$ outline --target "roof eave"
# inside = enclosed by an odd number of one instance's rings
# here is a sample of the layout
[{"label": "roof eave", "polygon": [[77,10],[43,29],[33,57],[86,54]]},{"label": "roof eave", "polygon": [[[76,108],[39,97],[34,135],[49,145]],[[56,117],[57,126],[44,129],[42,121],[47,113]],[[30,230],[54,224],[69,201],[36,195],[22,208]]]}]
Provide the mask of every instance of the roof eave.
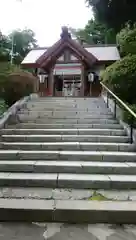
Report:
[{"label": "roof eave", "polygon": [[22,61],[21,65],[24,67],[29,68],[38,68],[40,66],[36,63],[23,63]]}]

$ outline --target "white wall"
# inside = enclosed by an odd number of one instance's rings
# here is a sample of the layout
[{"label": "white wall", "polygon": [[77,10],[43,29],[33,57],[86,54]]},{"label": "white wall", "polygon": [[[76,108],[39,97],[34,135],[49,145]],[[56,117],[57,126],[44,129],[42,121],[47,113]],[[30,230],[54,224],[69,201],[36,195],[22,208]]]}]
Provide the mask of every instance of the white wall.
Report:
[{"label": "white wall", "polygon": [[77,60],[79,60],[73,55],[71,55],[71,59],[72,61]]},{"label": "white wall", "polygon": [[64,61],[64,55],[63,55],[59,57],[57,61]]}]

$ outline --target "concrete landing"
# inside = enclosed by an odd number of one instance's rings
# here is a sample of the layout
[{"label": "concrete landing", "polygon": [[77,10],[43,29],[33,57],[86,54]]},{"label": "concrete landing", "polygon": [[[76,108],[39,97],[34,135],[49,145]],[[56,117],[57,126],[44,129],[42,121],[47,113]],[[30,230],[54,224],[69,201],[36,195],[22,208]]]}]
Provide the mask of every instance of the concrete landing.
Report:
[{"label": "concrete landing", "polygon": [[93,225],[89,224],[81,225],[76,224],[72,225],[71,224],[55,223],[32,223],[28,224],[18,223],[0,223],[0,240],[12,240],[10,239],[17,240],[63,240],[135,240],[136,238],[136,226],[132,225],[120,225],[122,226],[115,225],[97,224]]}]

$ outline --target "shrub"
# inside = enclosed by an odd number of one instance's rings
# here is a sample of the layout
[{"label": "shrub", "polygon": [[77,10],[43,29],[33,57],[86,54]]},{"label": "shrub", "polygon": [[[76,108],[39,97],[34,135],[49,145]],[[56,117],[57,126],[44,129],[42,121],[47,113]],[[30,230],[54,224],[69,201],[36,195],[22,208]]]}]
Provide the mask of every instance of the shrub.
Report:
[{"label": "shrub", "polygon": [[1,117],[3,113],[7,110],[8,107],[3,100],[0,100],[0,117]]},{"label": "shrub", "polygon": [[118,61],[108,67],[101,76],[103,81],[109,86],[112,91],[124,101],[129,103],[130,104],[136,103],[136,55],[129,55]]},{"label": "shrub", "polygon": [[125,56],[129,54],[136,54],[136,26],[134,26],[131,30],[129,26],[126,26],[126,28],[122,29],[120,33],[118,34],[117,35],[117,42],[120,48],[120,50],[121,56]]},{"label": "shrub", "polygon": [[5,101],[5,102],[9,107],[21,98],[28,95],[33,92],[34,92],[34,85],[37,80],[31,73],[20,70],[16,72],[10,73],[6,76],[4,74],[3,78],[4,79],[0,81],[0,90],[1,96]]},{"label": "shrub", "polygon": [[[130,125],[132,122],[132,116],[128,111],[124,110],[123,113],[123,120]],[[127,105],[132,111],[136,113],[136,104],[132,105],[128,105],[127,103]],[[133,124],[136,129],[136,120],[135,118]]]}]

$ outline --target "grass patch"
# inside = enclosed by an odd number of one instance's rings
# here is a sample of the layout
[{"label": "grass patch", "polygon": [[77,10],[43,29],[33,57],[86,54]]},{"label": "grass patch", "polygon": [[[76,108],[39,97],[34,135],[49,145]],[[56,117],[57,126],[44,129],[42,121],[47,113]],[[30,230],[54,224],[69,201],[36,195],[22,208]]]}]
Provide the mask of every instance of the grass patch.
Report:
[{"label": "grass patch", "polygon": [[88,200],[93,201],[110,201],[113,199],[109,199],[102,195],[102,194],[96,192],[96,190],[93,194]]}]

